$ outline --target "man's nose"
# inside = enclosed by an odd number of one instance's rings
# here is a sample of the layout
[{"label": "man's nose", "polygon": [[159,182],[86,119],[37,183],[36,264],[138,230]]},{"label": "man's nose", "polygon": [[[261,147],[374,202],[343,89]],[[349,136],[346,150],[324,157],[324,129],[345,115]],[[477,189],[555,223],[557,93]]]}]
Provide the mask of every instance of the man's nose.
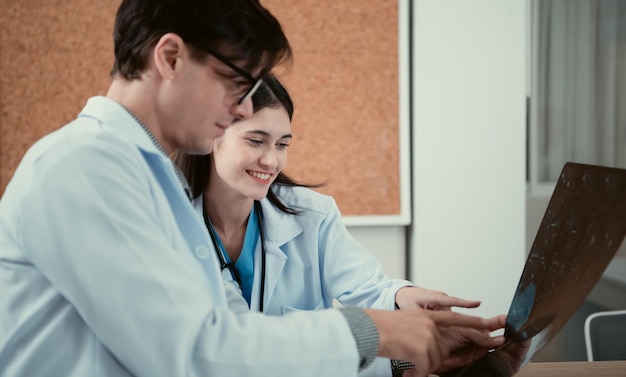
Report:
[{"label": "man's nose", "polygon": [[240,103],[236,103],[232,106],[231,111],[236,120],[241,120],[246,119],[251,117],[253,113],[253,105],[251,96],[246,98]]}]

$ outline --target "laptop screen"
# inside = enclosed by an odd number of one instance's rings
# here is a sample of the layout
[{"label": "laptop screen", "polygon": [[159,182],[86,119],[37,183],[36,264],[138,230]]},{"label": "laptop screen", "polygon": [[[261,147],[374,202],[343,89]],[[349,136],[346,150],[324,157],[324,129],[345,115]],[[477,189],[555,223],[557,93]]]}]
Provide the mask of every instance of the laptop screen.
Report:
[{"label": "laptop screen", "polygon": [[626,170],[622,169],[572,163],[566,163],[554,190],[530,251],[507,315],[505,330],[505,344],[474,363],[441,375],[446,377],[459,376],[512,376],[518,371],[559,332],[592,290],[622,243],[626,234]]}]

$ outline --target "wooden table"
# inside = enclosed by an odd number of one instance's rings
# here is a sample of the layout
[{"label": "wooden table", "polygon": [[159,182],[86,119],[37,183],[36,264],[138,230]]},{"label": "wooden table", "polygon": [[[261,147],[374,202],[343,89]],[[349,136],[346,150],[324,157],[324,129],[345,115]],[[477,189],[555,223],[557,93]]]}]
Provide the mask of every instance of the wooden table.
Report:
[{"label": "wooden table", "polygon": [[514,377],[606,377],[626,376],[626,360],[621,361],[609,361],[587,362],[537,362],[528,364]]}]

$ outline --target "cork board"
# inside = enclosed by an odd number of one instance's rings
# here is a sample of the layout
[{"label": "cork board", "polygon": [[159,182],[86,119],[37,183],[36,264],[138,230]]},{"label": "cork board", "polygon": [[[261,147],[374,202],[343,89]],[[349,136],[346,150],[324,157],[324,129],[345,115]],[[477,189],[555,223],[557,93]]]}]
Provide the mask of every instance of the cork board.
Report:
[{"label": "cork board", "polygon": [[400,215],[399,146],[398,1],[361,0],[326,1],[312,0],[264,0],[263,2],[279,19],[294,49],[294,65],[281,76],[294,99],[295,109],[292,131],[294,137],[289,150],[289,159],[285,172],[294,177],[309,182],[327,181],[329,185],[317,190],[334,196],[343,214],[348,216],[361,215]]},{"label": "cork board", "polygon": [[99,2],[80,0],[65,1],[59,0],[1,0],[0,23],[0,99],[0,184],[3,192],[20,160],[28,148],[41,137],[74,119],[85,104],[88,97],[105,94],[110,82],[109,75],[113,60],[112,28],[114,16],[118,5],[117,1]]},{"label": "cork board", "polygon": [[[401,213],[399,89],[398,59],[398,1],[362,0],[327,1],[311,0],[266,0],[262,2],[279,19],[294,49],[294,62],[288,71],[278,71],[294,99],[296,109],[292,130],[295,138],[291,144],[286,174],[306,182],[328,182],[320,191],[334,196],[343,214],[347,216],[397,215]],[[118,1],[0,0],[3,9],[0,15],[0,132],[0,188],[3,192],[21,158],[29,146],[42,136],[74,119],[89,96],[105,94],[110,81],[108,75],[113,60],[111,32]]]}]

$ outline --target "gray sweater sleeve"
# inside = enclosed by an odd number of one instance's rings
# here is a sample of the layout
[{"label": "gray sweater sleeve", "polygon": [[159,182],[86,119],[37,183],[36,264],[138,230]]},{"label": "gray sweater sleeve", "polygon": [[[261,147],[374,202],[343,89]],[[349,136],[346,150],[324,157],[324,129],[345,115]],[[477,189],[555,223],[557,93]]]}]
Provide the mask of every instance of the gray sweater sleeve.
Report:
[{"label": "gray sweater sleeve", "polygon": [[339,309],[344,316],[356,341],[359,354],[359,370],[362,370],[369,366],[374,360],[378,354],[379,338],[379,333],[373,321],[362,309],[354,307],[344,307]]}]

